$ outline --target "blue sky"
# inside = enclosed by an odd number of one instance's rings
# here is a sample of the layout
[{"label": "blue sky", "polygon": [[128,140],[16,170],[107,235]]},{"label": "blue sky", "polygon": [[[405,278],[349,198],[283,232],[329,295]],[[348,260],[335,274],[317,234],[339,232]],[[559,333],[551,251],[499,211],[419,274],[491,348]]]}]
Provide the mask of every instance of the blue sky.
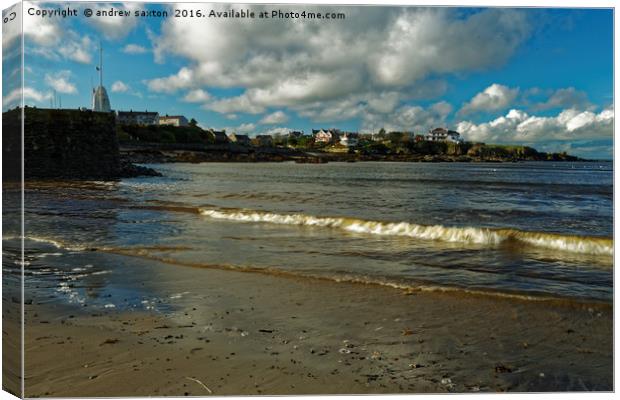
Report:
[{"label": "blue sky", "polygon": [[[591,158],[612,158],[613,123],[613,12],[606,9],[529,9],[284,6],[298,11],[345,12],[345,21],[185,18],[83,17],[85,7],[95,10],[169,10],[168,6],[135,4],[24,3],[26,9],[78,8],[79,17],[68,18],[25,16],[25,103],[48,108],[54,89],[61,98],[63,108],[91,107],[91,79],[96,85],[99,40],[104,47],[104,82],[114,110],[153,110],[163,114],[181,114],[197,120],[204,127],[225,128],[229,132],[256,134],[329,127],[358,131],[401,130],[423,133],[436,125],[459,130],[465,139],[493,143],[520,143],[548,151],[563,151]],[[3,109],[14,106],[13,86],[5,84]],[[184,8],[227,11],[227,6],[191,4]],[[3,42],[6,55],[18,42],[5,32]],[[270,12],[275,6],[239,7]]]}]

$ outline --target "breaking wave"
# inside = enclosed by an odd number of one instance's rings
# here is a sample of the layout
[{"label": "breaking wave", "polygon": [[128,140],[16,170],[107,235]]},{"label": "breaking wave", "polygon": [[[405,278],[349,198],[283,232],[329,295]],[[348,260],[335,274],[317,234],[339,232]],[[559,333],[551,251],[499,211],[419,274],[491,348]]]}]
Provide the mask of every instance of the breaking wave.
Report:
[{"label": "breaking wave", "polygon": [[[88,249],[88,247],[80,245],[70,245],[60,241],[56,239],[46,238],[34,236],[25,236],[23,240],[34,242],[47,244],[52,246],[58,249],[63,249],[69,251],[83,251]],[[2,240],[21,240],[22,236],[3,236]]]},{"label": "breaking wave", "polygon": [[296,213],[292,214],[276,213],[253,210],[221,209],[211,209],[201,208],[200,214],[214,219],[244,222],[254,222],[327,228],[343,230],[347,232],[386,236],[407,237],[418,239],[490,246],[497,246],[503,243],[510,242],[536,247],[582,254],[613,256],[613,240],[608,238],[566,235],[551,233],[522,231],[514,229],[502,229],[471,227],[448,227],[440,225],[424,225],[406,222],[384,222],[341,217],[321,217]]}]

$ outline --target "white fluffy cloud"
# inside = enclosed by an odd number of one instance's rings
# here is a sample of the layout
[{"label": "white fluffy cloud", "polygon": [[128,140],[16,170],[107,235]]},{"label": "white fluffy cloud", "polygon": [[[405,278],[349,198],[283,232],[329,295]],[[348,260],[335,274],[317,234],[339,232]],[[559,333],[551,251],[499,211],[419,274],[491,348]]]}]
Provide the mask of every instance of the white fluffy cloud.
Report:
[{"label": "white fluffy cloud", "polygon": [[[161,35],[151,37],[156,61],[162,61],[168,56],[188,59],[188,64],[172,75],[150,80],[147,86],[154,92],[170,93],[199,86],[226,87],[244,87],[246,91],[237,97],[212,99],[203,107],[222,113],[246,113],[259,114],[272,107],[302,108],[304,112],[322,115],[328,110],[309,106],[314,103],[349,100],[352,109],[344,113],[348,115],[359,113],[360,108],[352,96],[363,96],[367,93],[383,93],[384,99],[369,99],[365,106],[377,113],[391,113],[408,94],[416,92],[432,76],[486,69],[504,63],[529,34],[529,24],[521,10],[490,9],[463,16],[455,10],[446,8],[402,8],[361,7],[346,9],[347,20],[338,22],[277,20],[266,22],[218,19],[213,21],[168,19],[162,24]],[[304,8],[317,11],[327,7],[313,6]],[[228,5],[214,5],[214,9],[227,9]],[[254,5],[249,7],[258,10],[270,7]]]},{"label": "white fluffy cloud", "polygon": [[494,143],[532,143],[555,140],[579,140],[593,138],[605,138],[609,139],[613,137],[613,108],[606,108],[597,114],[591,111],[582,111],[575,109],[566,109],[555,116],[543,117],[532,115],[520,110],[512,109],[505,115],[488,122],[477,124],[467,121],[460,122],[456,128],[467,140]]},{"label": "white fluffy cloud", "polygon": [[446,102],[442,101],[425,108],[419,106],[405,105],[398,108],[393,112],[389,114],[364,113],[362,117],[362,132],[376,132],[382,128],[388,131],[405,131],[419,133],[423,134],[432,128],[446,125],[446,120],[448,116],[452,111],[452,106]]},{"label": "white fluffy cloud", "polygon": [[235,127],[225,127],[226,132],[229,133],[249,134],[254,132],[256,128],[256,125],[252,123],[244,123],[240,125]]},{"label": "white fluffy cloud", "polygon": [[126,92],[130,89],[128,85],[121,81],[116,81],[112,84],[111,89],[111,91],[117,93],[121,93]]},{"label": "white fluffy cloud", "polygon": [[[60,57],[82,63],[90,63],[91,59],[92,41],[88,35],[82,36],[73,31],[61,26],[59,18],[42,18],[34,16],[25,16],[23,20],[24,38],[24,42],[26,49],[34,54],[40,55],[49,59],[56,60]],[[3,46],[15,45],[15,36],[10,34],[3,38]],[[36,11],[41,9],[36,5],[32,3],[27,6],[32,7]]]},{"label": "white fluffy cloud", "polygon": [[500,84],[494,83],[483,91],[477,94],[467,103],[462,107],[459,113],[464,115],[484,111],[493,111],[505,109],[511,105],[519,93],[519,88],[510,88]]},{"label": "white fluffy cloud", "polygon": [[269,129],[263,130],[260,134],[266,135],[270,135],[274,136],[277,135],[286,135],[290,132],[294,130],[294,129],[289,128],[285,127],[275,127]]},{"label": "white fluffy cloud", "polygon": [[[26,104],[31,104],[32,102],[39,103],[48,100],[52,97],[52,94],[48,92],[45,93],[30,87],[23,87],[23,94],[24,100]],[[20,105],[21,101],[22,92],[21,88],[16,88],[18,89],[13,90],[3,97],[2,102],[3,108],[4,110],[11,109]]]},{"label": "white fluffy cloud", "polygon": [[138,91],[133,89],[130,85],[123,82],[119,80],[117,80],[112,84],[111,88],[111,92],[116,93],[123,93],[140,98],[140,99],[144,98],[142,93]]},{"label": "white fluffy cloud", "polygon": [[259,123],[260,124],[268,125],[269,124],[279,124],[288,121],[288,116],[282,111],[277,111],[275,112],[267,115],[262,118]]},{"label": "white fluffy cloud", "polygon": [[88,35],[80,37],[74,31],[68,31],[63,41],[58,47],[58,51],[63,57],[80,63],[87,64],[91,63],[92,60],[91,53],[94,48],[94,44]]},{"label": "white fluffy cloud", "polygon": [[151,91],[159,93],[173,93],[180,89],[192,87],[192,83],[195,79],[193,70],[183,67],[175,75],[164,78],[157,78],[146,82]]},{"label": "white fluffy cloud", "polygon": [[[62,30],[55,18],[43,18],[31,16],[25,16],[23,20],[23,27],[25,38],[25,44],[29,44],[31,42],[37,45],[46,46],[54,46],[60,42],[62,35]],[[38,11],[42,9],[33,3],[27,5]]]},{"label": "white fluffy cloud", "polygon": [[[100,16],[93,15],[88,21],[89,23],[108,39],[113,40],[121,39],[127,36],[136,26],[140,18],[135,18]],[[96,3],[84,7],[92,8],[95,13],[98,10],[109,10],[113,8],[116,10],[133,12],[141,7],[141,4],[137,3]]]},{"label": "white fluffy cloud", "polygon": [[70,83],[71,72],[67,70],[63,70],[58,72],[54,74],[45,74],[45,83],[53,89],[60,93],[67,94],[73,94],[77,93],[77,89],[75,85],[71,81]]},{"label": "white fluffy cloud", "polygon": [[122,51],[127,54],[143,54],[149,51],[145,47],[135,44],[127,44],[123,49]]},{"label": "white fluffy cloud", "polygon": [[189,92],[184,96],[183,101],[193,103],[198,103],[205,102],[211,98],[210,94],[207,92],[201,89],[197,89]]}]

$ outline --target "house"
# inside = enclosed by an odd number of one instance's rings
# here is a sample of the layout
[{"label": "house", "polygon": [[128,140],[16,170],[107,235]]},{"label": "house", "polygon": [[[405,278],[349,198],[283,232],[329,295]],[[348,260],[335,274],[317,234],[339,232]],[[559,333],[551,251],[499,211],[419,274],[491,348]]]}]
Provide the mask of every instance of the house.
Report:
[{"label": "house", "polygon": [[159,112],[150,112],[146,111],[144,112],[129,110],[131,111],[116,111],[115,115],[117,123],[120,125],[139,125],[143,126],[152,125],[159,125]]},{"label": "house", "polygon": [[419,142],[425,141],[426,139],[424,135],[421,135],[417,134],[416,136],[415,134],[414,140],[416,143]]},{"label": "house", "polygon": [[443,128],[437,128],[430,130],[426,137],[426,141],[441,141],[459,143],[463,141],[458,132],[450,130]]},{"label": "house", "polygon": [[341,132],[337,129],[327,129],[313,130],[313,135],[316,143],[334,143],[338,141]]},{"label": "house", "polygon": [[181,115],[174,116],[170,116],[166,115],[167,116],[160,116],[159,119],[159,124],[162,125],[170,125],[178,127],[187,126],[188,126],[189,123],[186,117]]},{"label": "house", "polygon": [[262,147],[269,147],[273,145],[273,137],[270,135],[258,135],[253,139],[253,143],[257,146]]},{"label": "house", "polygon": [[349,147],[354,147],[358,145],[359,140],[359,136],[357,132],[344,132],[344,133],[340,135],[340,144]]},{"label": "house", "polygon": [[230,141],[231,142],[236,143],[240,145],[247,146],[251,145],[251,141],[248,135],[245,135],[233,133],[228,137]]},{"label": "house", "polygon": [[215,142],[215,144],[225,144],[229,143],[229,140],[225,132],[225,130],[221,131],[216,131],[212,129],[209,129],[208,132],[212,134],[214,138]]}]

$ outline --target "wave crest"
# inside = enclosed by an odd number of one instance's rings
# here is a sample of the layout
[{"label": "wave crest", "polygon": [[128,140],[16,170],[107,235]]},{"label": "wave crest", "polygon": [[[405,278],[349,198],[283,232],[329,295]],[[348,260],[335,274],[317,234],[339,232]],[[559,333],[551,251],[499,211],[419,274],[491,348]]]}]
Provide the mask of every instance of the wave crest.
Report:
[{"label": "wave crest", "polygon": [[406,222],[384,222],[341,217],[321,217],[295,213],[291,214],[277,213],[253,210],[211,209],[201,208],[200,214],[215,219],[245,222],[255,222],[338,229],[349,232],[385,236],[408,237],[416,239],[440,241],[457,243],[496,246],[509,241],[513,241],[524,245],[583,254],[613,256],[613,240],[607,238],[565,235],[552,233],[521,231],[514,229],[501,229],[470,227],[450,227],[439,225],[424,225]]}]

